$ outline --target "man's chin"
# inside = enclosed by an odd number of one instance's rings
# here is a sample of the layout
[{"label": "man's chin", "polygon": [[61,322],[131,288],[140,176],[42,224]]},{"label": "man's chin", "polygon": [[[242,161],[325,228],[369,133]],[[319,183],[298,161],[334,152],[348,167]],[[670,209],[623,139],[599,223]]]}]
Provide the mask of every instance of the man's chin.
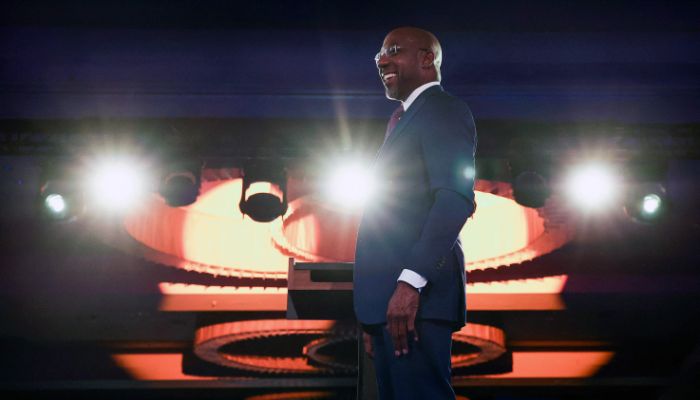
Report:
[{"label": "man's chin", "polygon": [[393,100],[397,100],[398,96],[398,94],[394,91],[390,90],[389,88],[385,88],[385,94],[388,99]]}]

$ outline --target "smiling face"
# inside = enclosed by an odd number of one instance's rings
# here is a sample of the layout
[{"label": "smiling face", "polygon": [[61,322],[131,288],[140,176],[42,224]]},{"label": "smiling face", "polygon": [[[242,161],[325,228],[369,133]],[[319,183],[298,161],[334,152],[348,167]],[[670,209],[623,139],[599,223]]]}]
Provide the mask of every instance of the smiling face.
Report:
[{"label": "smiling face", "polygon": [[424,84],[438,79],[434,62],[435,58],[434,45],[431,35],[424,31],[413,28],[399,28],[389,33],[384,40],[382,47],[376,59],[376,63],[380,77],[384,85],[387,98],[395,100],[403,101],[418,87]]}]

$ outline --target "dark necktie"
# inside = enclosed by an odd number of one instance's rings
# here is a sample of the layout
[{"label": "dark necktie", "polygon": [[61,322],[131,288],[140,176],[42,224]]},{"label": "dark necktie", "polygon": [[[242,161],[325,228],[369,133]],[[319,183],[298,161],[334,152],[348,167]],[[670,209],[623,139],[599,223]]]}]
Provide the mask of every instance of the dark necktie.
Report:
[{"label": "dark necktie", "polygon": [[401,105],[393,112],[387,126],[384,141],[385,143],[391,133],[394,129],[404,112],[403,106]]}]

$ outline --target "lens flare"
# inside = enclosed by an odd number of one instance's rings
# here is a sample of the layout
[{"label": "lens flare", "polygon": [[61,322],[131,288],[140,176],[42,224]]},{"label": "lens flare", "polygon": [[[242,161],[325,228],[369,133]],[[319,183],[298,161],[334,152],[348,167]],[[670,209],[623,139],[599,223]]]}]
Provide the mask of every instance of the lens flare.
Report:
[{"label": "lens flare", "polygon": [[327,179],[325,187],[326,197],[334,203],[349,209],[354,209],[362,207],[374,194],[376,187],[375,181],[368,169],[358,162],[342,165],[332,172]]},{"label": "lens flare", "polygon": [[88,180],[88,188],[94,205],[106,210],[117,211],[124,211],[135,205],[139,200],[143,198],[147,191],[147,175],[145,170],[139,167],[137,163],[127,159],[114,159],[100,163],[94,170]]},{"label": "lens flare", "polygon": [[642,210],[645,214],[649,215],[653,214],[657,212],[661,206],[662,200],[658,195],[654,194],[649,194],[644,197],[642,203]]},{"label": "lens flare", "polygon": [[56,214],[60,214],[66,210],[66,201],[62,195],[58,194],[49,194],[45,199],[45,205],[52,213]]},{"label": "lens flare", "polygon": [[590,163],[575,168],[570,174],[566,182],[566,191],[570,199],[579,206],[582,210],[591,211],[597,211],[611,205],[617,199],[619,194],[620,184],[616,176],[611,167],[604,164],[596,163]]}]

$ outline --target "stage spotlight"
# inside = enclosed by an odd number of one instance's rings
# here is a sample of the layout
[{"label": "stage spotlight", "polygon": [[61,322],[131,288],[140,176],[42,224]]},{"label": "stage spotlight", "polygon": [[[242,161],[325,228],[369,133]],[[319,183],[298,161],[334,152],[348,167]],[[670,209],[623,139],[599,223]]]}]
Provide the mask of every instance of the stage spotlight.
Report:
[{"label": "stage spotlight", "polygon": [[660,209],[662,201],[658,195],[654,194],[646,194],[642,200],[642,210],[641,210],[644,214],[651,215],[655,214]]},{"label": "stage spotlight", "polygon": [[140,167],[139,163],[134,160],[116,159],[101,160],[90,173],[87,182],[87,188],[90,194],[91,204],[104,210],[120,212],[125,211],[139,202],[150,191],[148,174],[145,168]]},{"label": "stage spotlight", "polygon": [[162,178],[160,182],[159,192],[169,206],[174,207],[186,206],[195,202],[199,194],[201,183],[201,174],[202,162],[190,162],[188,163],[178,163],[170,165]]},{"label": "stage spotlight", "polygon": [[257,162],[245,166],[243,170],[243,184],[239,206],[241,212],[257,222],[270,222],[285,214],[288,208],[286,186],[286,172],[281,166],[266,162]]},{"label": "stage spotlight", "polygon": [[371,198],[375,191],[375,182],[368,169],[359,162],[350,162],[339,166],[328,175],[325,184],[325,197],[334,203],[349,209],[356,209],[361,207]]},{"label": "stage spotlight", "polygon": [[67,207],[66,206],[66,199],[60,194],[51,194],[46,197],[44,202],[49,211],[55,214],[59,214],[65,211]]},{"label": "stage spotlight", "polygon": [[546,201],[549,197],[551,193],[547,179],[538,173],[533,171],[523,171],[516,176],[513,181],[513,190],[514,200],[518,203],[527,207],[536,208],[543,207]]},{"label": "stage spotlight", "polygon": [[631,185],[628,189],[627,198],[624,207],[625,213],[631,218],[639,222],[646,223],[655,223],[662,219],[666,214],[668,207],[668,202],[665,189],[662,184],[654,183],[642,183],[644,184]]},{"label": "stage spotlight", "polygon": [[40,190],[40,206],[42,210],[42,214],[46,217],[53,220],[72,220],[78,217],[82,210],[82,195],[76,184],[73,182],[62,180],[49,180],[44,183]]},{"label": "stage spotlight", "polygon": [[616,174],[611,167],[601,163],[589,163],[578,166],[572,169],[567,178],[565,183],[566,187],[566,191],[571,201],[578,205],[583,211],[598,211],[614,203],[619,198],[620,186],[621,183]]},{"label": "stage spotlight", "polygon": [[82,192],[79,183],[75,176],[71,161],[65,160],[56,160],[52,159],[41,162],[41,168],[40,185],[38,195],[38,207],[42,216],[48,219],[56,221],[73,221],[83,212]]},{"label": "stage spotlight", "polygon": [[527,138],[516,138],[511,141],[509,145],[509,155],[508,164],[510,171],[511,180],[514,200],[519,204],[527,207],[536,208],[543,207],[551,194],[549,179],[551,167],[551,161],[549,156],[541,151],[539,146],[533,139]]}]

